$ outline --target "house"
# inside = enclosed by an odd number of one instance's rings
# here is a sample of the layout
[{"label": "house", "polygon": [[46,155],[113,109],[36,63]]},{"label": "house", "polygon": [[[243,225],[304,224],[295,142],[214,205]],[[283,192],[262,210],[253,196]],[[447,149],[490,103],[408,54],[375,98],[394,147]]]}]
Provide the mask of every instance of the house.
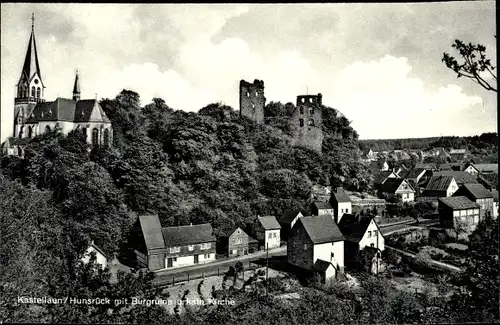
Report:
[{"label": "house", "polygon": [[400,166],[394,171],[396,175],[398,175],[400,178],[402,175],[402,174],[408,171],[408,166],[407,168],[404,164],[400,164]]},{"label": "house", "polygon": [[86,250],[81,260],[81,261],[85,264],[89,263],[91,256],[92,253],[95,253],[95,257],[96,257],[95,263],[101,265],[101,268],[104,269],[107,267],[107,258],[105,253],[92,241],[88,248]]},{"label": "house", "polygon": [[383,184],[387,179],[394,178],[399,178],[399,177],[394,171],[390,170],[388,171],[381,171],[374,173],[374,184],[375,186],[379,186]]},{"label": "house", "polygon": [[371,163],[371,167],[374,169],[381,171],[385,171],[389,170],[389,165],[386,159],[384,158],[379,158],[378,160]]},{"label": "house", "polygon": [[366,149],[362,151],[360,159],[362,163],[370,163],[377,160],[377,156],[375,152],[374,153],[372,149]]},{"label": "house", "polygon": [[331,186],[313,185],[311,188],[311,199],[315,201],[329,202],[327,201],[329,200],[331,193]]},{"label": "house", "polygon": [[403,150],[394,150],[389,153],[397,158],[397,160],[410,160],[411,158],[408,152],[407,152]]},{"label": "house", "polygon": [[493,210],[493,219],[497,219],[500,211],[499,210],[499,194],[498,190],[494,189],[493,188],[491,192],[493,196],[494,205]]},{"label": "house", "polygon": [[258,223],[257,238],[264,249],[270,249],[280,247],[280,237],[281,227],[280,225],[274,216],[264,216],[262,217],[258,216]]},{"label": "house", "polygon": [[498,174],[498,164],[475,164],[474,166],[479,172],[479,174]]},{"label": "house", "polygon": [[334,210],[331,205],[327,202],[319,202],[315,201],[317,202],[313,202],[311,209],[312,215],[317,215],[315,216],[322,215],[330,215],[333,219],[334,215]]},{"label": "house", "polygon": [[[334,220],[329,215],[322,215],[320,216],[310,216],[300,218],[292,229],[288,240],[287,253],[288,263],[302,269],[312,271],[319,270],[323,270],[327,279],[334,279],[340,273],[344,273],[344,241],[345,239]],[[333,270],[328,264],[332,264]],[[318,260],[323,261],[316,264]]]},{"label": "house", "polygon": [[333,208],[334,212],[334,220],[338,223],[341,219],[344,213],[352,213],[352,208],[351,201],[349,197],[342,187],[338,187],[332,195],[331,194],[330,203]]},{"label": "house", "polygon": [[454,196],[452,197],[443,197],[438,199],[438,208],[440,219],[440,223],[442,227],[459,231],[463,230],[468,231],[472,231],[479,222],[479,215],[480,205],[463,196]]},{"label": "house", "polygon": [[302,213],[300,211],[296,210],[287,210],[278,221],[278,222],[281,227],[281,239],[287,240],[285,239],[287,239],[290,232],[290,231],[298,219],[298,218],[303,217]]},{"label": "house", "polygon": [[469,174],[469,173],[462,171],[433,171],[431,176],[449,176],[453,177],[459,186],[469,183],[478,183],[477,178],[477,176]]},{"label": "house", "polygon": [[416,192],[406,179],[398,178],[390,178],[385,181],[382,185],[379,191],[384,198],[390,199],[396,197],[396,196],[400,198],[402,202],[409,202],[414,201],[415,197],[415,192]]},{"label": "house", "polygon": [[373,247],[383,252],[385,248],[385,240],[374,218],[372,217],[361,217],[350,214],[344,216],[338,226],[340,230],[345,238],[345,257],[346,263],[355,261],[358,251],[362,250],[366,247]]},{"label": "house", "polygon": [[449,154],[454,161],[460,161],[465,159],[466,157],[466,149],[450,149]]},{"label": "house", "polygon": [[463,184],[452,196],[464,196],[468,198],[472,201],[480,205],[480,220],[482,220],[486,217],[492,217],[493,215],[494,203],[493,194],[480,184]]},{"label": "house", "polygon": [[385,216],[386,211],[386,207],[387,202],[383,199],[373,196],[367,193],[363,193],[351,192],[349,196],[352,206],[351,214],[359,214],[364,215],[371,214],[375,216]]},{"label": "house", "polygon": [[452,176],[432,176],[429,180],[423,192],[422,191],[422,196],[433,197],[449,197],[458,190],[458,186],[455,180]]},{"label": "house", "polygon": [[414,189],[417,190],[417,187],[420,180],[425,176],[426,172],[427,171],[423,168],[415,168],[408,170],[403,176]]},{"label": "house", "polygon": [[415,164],[415,168],[422,168],[426,170],[431,170],[429,171],[435,170],[437,169],[435,164],[433,163],[420,163],[420,162]]},{"label": "house", "polygon": [[479,174],[479,170],[476,168],[474,164],[468,163],[464,166],[464,170],[463,171],[468,173],[472,175],[477,175]]},{"label": "house", "polygon": [[227,256],[232,257],[249,254],[254,252],[258,250],[258,241],[250,236],[244,231],[239,227],[238,227],[228,232],[228,235],[222,238],[222,245]]},{"label": "house", "polygon": [[216,238],[210,224],[202,224],[162,228],[158,215],[144,215],[139,217],[140,225],[143,237],[143,242],[139,243],[135,251],[139,265],[146,266],[152,271],[168,268],[173,268],[215,261]]}]

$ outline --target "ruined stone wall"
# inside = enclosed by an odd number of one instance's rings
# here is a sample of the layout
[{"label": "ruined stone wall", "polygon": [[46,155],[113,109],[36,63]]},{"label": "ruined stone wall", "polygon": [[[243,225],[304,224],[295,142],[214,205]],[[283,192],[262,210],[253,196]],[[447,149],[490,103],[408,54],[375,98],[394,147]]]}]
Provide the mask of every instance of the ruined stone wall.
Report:
[{"label": "ruined stone wall", "polygon": [[292,132],[294,141],[294,145],[307,147],[317,151],[321,151],[324,135],[322,129],[322,113],[321,109],[322,101],[322,94],[316,95],[302,95],[297,97],[296,109],[292,117]]},{"label": "ruined stone wall", "polygon": [[244,80],[240,80],[239,94],[240,116],[246,116],[254,121],[258,123],[264,123],[264,110],[266,99],[264,95],[264,82],[261,80],[256,80],[252,83],[247,82]]}]

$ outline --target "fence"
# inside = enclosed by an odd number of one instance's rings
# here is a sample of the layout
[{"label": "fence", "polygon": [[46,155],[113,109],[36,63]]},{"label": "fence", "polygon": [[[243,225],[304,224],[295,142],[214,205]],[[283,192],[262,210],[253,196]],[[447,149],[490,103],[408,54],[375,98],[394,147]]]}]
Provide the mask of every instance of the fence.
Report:
[{"label": "fence", "polygon": [[[162,276],[160,280],[155,280],[154,282],[156,287],[161,289],[173,286],[178,285],[184,282],[189,282],[193,280],[202,279],[213,276],[222,276],[226,274],[231,266],[235,267],[233,266],[239,261],[235,261],[234,264],[230,265],[222,266],[204,271],[194,271],[190,272],[188,271],[170,276]],[[258,269],[264,266],[256,264],[251,261],[247,262],[242,262],[243,267],[241,273],[243,277],[243,280],[245,280],[245,272]]]}]

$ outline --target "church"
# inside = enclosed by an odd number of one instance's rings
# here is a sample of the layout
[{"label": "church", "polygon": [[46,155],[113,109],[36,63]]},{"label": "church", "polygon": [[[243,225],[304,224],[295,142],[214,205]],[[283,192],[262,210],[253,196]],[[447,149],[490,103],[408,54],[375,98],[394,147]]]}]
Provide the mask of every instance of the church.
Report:
[{"label": "church", "polygon": [[33,14],[32,19],[32,28],[24,63],[17,86],[17,91],[14,103],[13,135],[2,144],[2,151],[8,154],[23,156],[23,148],[34,136],[57,129],[66,134],[73,130],[79,130],[85,134],[88,143],[94,146],[111,146],[113,134],[111,122],[96,99],[80,99],[80,81],[77,71],[74,82],[72,98],[58,98],[53,101],[46,101],[44,95],[46,87],[43,81],[36,46]]}]

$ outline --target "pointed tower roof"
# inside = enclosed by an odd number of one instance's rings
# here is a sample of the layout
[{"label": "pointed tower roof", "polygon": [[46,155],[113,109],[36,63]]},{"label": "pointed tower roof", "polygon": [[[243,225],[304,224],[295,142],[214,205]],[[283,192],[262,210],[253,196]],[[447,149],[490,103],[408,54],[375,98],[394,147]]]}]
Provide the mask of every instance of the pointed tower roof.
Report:
[{"label": "pointed tower roof", "polygon": [[76,93],[80,93],[80,85],[79,80],[78,71],[77,69],[76,74],[74,85],[73,91],[74,95]]},{"label": "pointed tower roof", "polygon": [[29,81],[33,77],[36,72],[41,79],[41,74],[40,69],[37,52],[36,45],[34,29],[34,14],[32,14],[32,29],[27,51],[24,63],[21,77],[24,75]]}]

